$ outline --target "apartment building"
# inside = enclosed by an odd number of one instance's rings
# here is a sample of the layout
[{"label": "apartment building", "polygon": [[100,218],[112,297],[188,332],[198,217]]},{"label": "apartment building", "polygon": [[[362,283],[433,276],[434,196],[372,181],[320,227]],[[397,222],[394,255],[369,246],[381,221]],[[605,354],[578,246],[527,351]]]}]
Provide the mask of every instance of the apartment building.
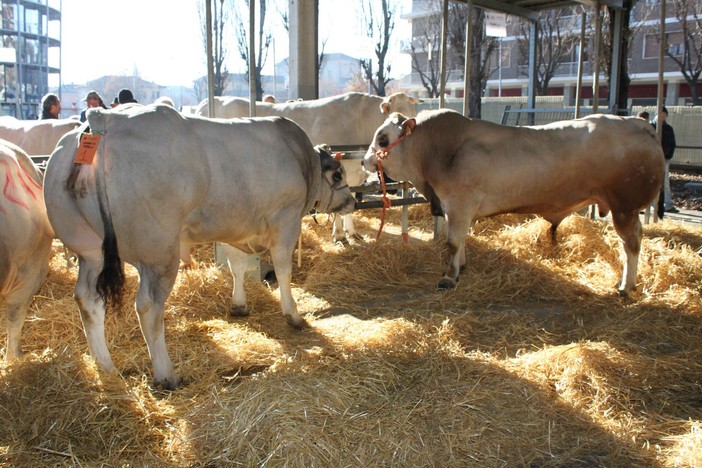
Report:
[{"label": "apartment building", "polygon": [[56,82],[60,82],[60,41],[61,5],[60,0],[1,0],[2,16],[0,54],[0,115],[9,115],[25,119],[35,118],[39,113],[41,97],[49,91],[49,76],[56,75]]},{"label": "apartment building", "polygon": [[[563,95],[568,103],[574,104],[580,48],[581,23],[585,12],[586,30],[583,51],[583,78],[582,97],[585,105],[592,103],[593,91],[594,8],[587,6],[542,11],[543,24],[542,33],[569,39],[571,46],[559,60],[548,83],[545,95]],[[629,94],[629,105],[648,105],[656,102],[659,58],[659,0],[639,0],[635,5],[629,20],[631,33],[626,59],[630,81]],[[506,16],[507,36],[491,38],[483,45],[483,55],[488,49],[487,44],[491,44],[487,65],[488,79],[483,91],[483,96],[524,96],[527,92],[527,57],[525,53],[529,30],[525,20],[512,16]],[[412,39],[404,45],[403,51],[416,54],[412,76],[403,83],[405,87],[416,93],[427,94],[420,77],[420,69],[426,75],[439,58],[438,43],[427,39],[438,36],[426,32],[439,30],[441,0],[413,0],[412,11],[402,16],[412,22]],[[664,62],[665,104],[670,105],[686,105],[692,102],[692,91],[679,66],[671,56],[666,56]],[[685,53],[685,38],[682,31],[683,25],[676,14],[673,1],[668,3],[665,22],[668,52],[682,61]],[[454,50],[449,42],[447,61],[448,75],[446,89],[450,96],[463,97],[463,50]],[[605,103],[608,95],[608,76],[603,66],[599,73],[599,94],[601,103]],[[602,30],[603,50],[608,40],[607,15],[603,13],[604,24]],[[698,13],[702,12],[702,0],[689,2]],[[695,18],[691,12],[688,19],[691,26]],[[453,27],[465,27],[455,21]],[[698,90],[702,93],[702,86],[697,85]]]}]

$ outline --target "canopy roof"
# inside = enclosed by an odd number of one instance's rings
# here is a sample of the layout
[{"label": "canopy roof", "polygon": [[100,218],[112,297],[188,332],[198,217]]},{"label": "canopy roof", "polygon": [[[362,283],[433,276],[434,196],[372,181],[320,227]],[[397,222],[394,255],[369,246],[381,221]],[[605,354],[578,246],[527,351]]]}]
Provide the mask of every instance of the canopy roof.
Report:
[{"label": "canopy roof", "polygon": [[[496,11],[519,16],[533,20],[537,19],[538,13],[542,10],[581,5],[593,7],[598,4],[616,8],[623,8],[623,0],[602,0],[598,2],[595,0],[472,0],[471,3],[475,6]],[[468,3],[470,0],[454,0],[463,3]]]}]

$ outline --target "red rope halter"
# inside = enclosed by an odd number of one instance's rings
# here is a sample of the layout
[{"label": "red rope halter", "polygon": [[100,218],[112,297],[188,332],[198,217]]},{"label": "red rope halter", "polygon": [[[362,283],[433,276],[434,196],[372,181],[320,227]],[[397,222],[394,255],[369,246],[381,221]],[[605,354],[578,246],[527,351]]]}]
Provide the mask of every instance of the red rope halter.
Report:
[{"label": "red rope halter", "polygon": [[[386,210],[392,206],[391,200],[387,197],[387,192],[382,165],[382,161],[388,158],[390,150],[399,144],[404,139],[405,135],[403,133],[395,142],[383,149],[376,149],[375,152],[377,160],[378,171],[382,190],[382,196],[381,198],[383,203],[380,226],[376,238],[378,240],[382,232],[385,221]],[[407,235],[403,233],[402,235],[404,243],[408,243]]]}]

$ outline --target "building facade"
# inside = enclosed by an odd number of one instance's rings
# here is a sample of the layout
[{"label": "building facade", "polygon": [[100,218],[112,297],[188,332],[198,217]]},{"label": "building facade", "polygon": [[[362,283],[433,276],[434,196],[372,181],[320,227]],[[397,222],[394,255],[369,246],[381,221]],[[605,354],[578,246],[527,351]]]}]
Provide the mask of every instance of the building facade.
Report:
[{"label": "building facade", "polygon": [[[582,104],[589,105],[593,102],[594,56],[593,7],[579,7],[542,12],[542,34],[564,38],[569,37],[571,45],[557,60],[544,95],[563,95],[567,103],[574,104],[578,70],[582,13],[585,13],[586,29],[583,52]],[[659,56],[659,0],[641,0],[635,4],[630,19],[629,49],[626,58],[630,80],[629,93],[629,105],[648,105],[656,103]],[[528,62],[525,52],[529,34],[524,20],[508,16],[506,37],[491,38],[492,46],[487,63],[488,79],[483,91],[483,96],[526,96],[528,83],[527,68]],[[435,61],[439,59],[436,42],[427,41],[428,23],[441,26],[438,14],[441,2],[434,0],[414,0],[411,12],[402,16],[412,22],[412,38],[403,49],[410,54],[411,44],[417,57],[409,83],[405,82],[405,87],[421,95],[428,94],[421,82],[419,70],[430,70],[432,57]],[[666,55],[664,62],[665,104],[670,105],[689,105],[692,100],[692,91],[675,59]],[[682,60],[685,53],[684,20],[669,1],[665,19],[668,52]],[[454,97],[463,97],[463,50],[452,50],[450,40],[447,61],[448,74],[446,88],[447,94]],[[598,77],[600,104],[605,104],[608,96],[607,71],[601,66]],[[695,18],[702,10],[702,0],[682,0],[691,6],[688,25],[694,27]],[[605,53],[608,36],[606,16],[604,21],[601,50]],[[698,45],[702,31],[697,31]],[[545,54],[544,61],[549,62],[549,57]],[[701,93],[702,87],[696,86]]]},{"label": "building facade", "polygon": [[49,92],[50,75],[56,76],[56,82],[60,82],[60,74],[61,0],[2,0],[0,4],[2,8],[2,23],[0,31],[2,35],[2,43],[0,47],[0,114],[14,116],[21,119],[31,119],[40,114],[40,102],[43,95]]}]

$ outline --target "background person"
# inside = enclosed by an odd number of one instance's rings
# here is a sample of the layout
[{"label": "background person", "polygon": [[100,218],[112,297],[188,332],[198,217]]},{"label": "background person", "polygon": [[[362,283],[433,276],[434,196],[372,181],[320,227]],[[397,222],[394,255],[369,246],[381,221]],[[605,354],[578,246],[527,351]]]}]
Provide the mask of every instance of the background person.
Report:
[{"label": "background person", "polygon": [[665,165],[664,180],[661,195],[659,198],[659,203],[658,212],[660,218],[663,212],[676,213],[680,212],[675,207],[672,200],[672,194],[669,175],[670,162],[673,157],[676,146],[675,133],[673,127],[667,123],[668,112],[666,107],[662,107],[662,110],[653,123],[654,127],[660,122],[662,123],[661,143],[665,158]]},{"label": "background person", "polygon": [[86,95],[82,100],[86,102],[87,108],[82,111],[80,115],[80,121],[85,123],[86,119],[86,114],[88,109],[93,108],[99,107],[104,109],[108,108],[99,94],[95,91],[89,91]]},{"label": "background person", "polygon": [[52,93],[48,93],[42,97],[41,103],[42,105],[42,113],[40,118],[41,120],[50,119],[60,119],[61,105],[60,100],[56,94]]},{"label": "background person", "polygon": [[128,89],[124,88],[119,91],[118,96],[118,100],[119,104],[136,103],[138,102],[135,98],[134,100],[133,93]]}]

